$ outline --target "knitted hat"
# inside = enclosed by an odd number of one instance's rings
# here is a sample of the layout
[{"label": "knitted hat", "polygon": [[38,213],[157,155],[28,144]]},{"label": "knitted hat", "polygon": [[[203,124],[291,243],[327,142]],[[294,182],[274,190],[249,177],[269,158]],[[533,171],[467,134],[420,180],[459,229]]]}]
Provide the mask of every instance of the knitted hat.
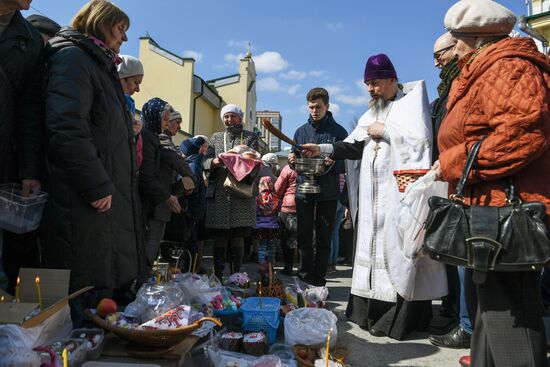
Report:
[{"label": "knitted hat", "polygon": [[269,164],[277,164],[278,162],[278,158],[276,154],[274,153],[265,153],[267,154],[263,155],[261,159],[264,163]]},{"label": "knitted hat", "polygon": [[179,111],[175,111],[173,112],[172,112],[170,116],[169,121],[175,120],[179,118],[180,119],[182,119],[182,116],[180,112]]},{"label": "knitted hat", "polygon": [[231,112],[236,114],[242,119],[244,115],[243,111],[242,110],[238,105],[232,104],[227,104],[221,109],[220,116],[222,121],[225,114]]},{"label": "knitted hat", "polygon": [[138,75],[144,75],[144,71],[143,66],[140,60],[134,56],[126,55],[119,55],[122,61],[117,67],[118,72],[119,76],[119,79],[122,79]]},{"label": "knitted hat", "polygon": [[366,82],[375,79],[388,79],[393,78],[397,79],[397,75],[394,67],[387,55],[383,54],[378,54],[370,57],[367,61],[364,74],[364,82]]},{"label": "knitted hat", "polygon": [[444,19],[444,26],[451,32],[456,35],[483,36],[497,36],[509,34],[513,29],[517,19],[512,11],[496,2],[491,0],[461,0],[454,4],[447,12]]},{"label": "knitted hat", "polygon": [[204,138],[199,136],[199,137],[190,138],[184,141],[180,144],[180,150],[184,155],[189,156],[194,154],[198,154],[200,147],[206,142]]},{"label": "knitted hat", "polygon": [[27,21],[39,31],[39,32],[53,37],[61,28],[61,26],[50,18],[40,15],[36,14],[32,14],[26,18]]}]

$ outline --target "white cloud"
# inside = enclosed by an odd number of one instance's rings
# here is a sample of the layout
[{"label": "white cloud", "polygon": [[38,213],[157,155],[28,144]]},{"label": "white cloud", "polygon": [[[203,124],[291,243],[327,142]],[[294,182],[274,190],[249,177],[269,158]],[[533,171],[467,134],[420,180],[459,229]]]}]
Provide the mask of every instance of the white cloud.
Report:
[{"label": "white cloud", "polygon": [[289,86],[282,84],[276,79],[272,77],[268,77],[266,78],[262,78],[257,80],[257,91],[279,92],[286,93],[290,95],[295,95],[299,90],[301,86],[298,84],[296,84]]},{"label": "white cloud", "polygon": [[313,77],[317,78],[322,76],[326,74],[326,72],[324,71],[311,71],[307,72],[301,71],[291,70],[287,72],[280,75],[280,76],[286,79],[297,80],[302,80],[306,78],[307,77]]},{"label": "white cloud", "polygon": [[244,54],[227,54],[224,56],[224,60],[229,63],[238,63],[244,56]]},{"label": "white cloud", "polygon": [[237,40],[229,39],[227,43],[227,47],[229,48],[244,49],[248,49],[249,45],[250,42],[245,40]]},{"label": "white cloud", "polygon": [[287,93],[290,95],[296,95],[300,88],[300,85],[298,84],[294,84],[286,89]]},{"label": "white cloud", "polygon": [[273,51],[267,51],[257,56],[253,57],[256,67],[256,71],[264,73],[270,73],[282,71],[288,67],[288,62],[282,57],[280,53]]},{"label": "white cloud", "polygon": [[258,80],[257,83],[257,87],[259,91],[279,91],[282,89],[281,85],[275,78],[269,77],[267,78],[263,78]]},{"label": "white cloud", "polygon": [[308,75],[312,77],[320,77],[325,75],[326,73],[325,71],[319,70],[317,71],[312,71],[308,72]]},{"label": "white cloud", "polygon": [[329,110],[333,113],[339,113],[341,109],[340,110],[340,105],[339,105],[335,103],[329,103]]},{"label": "white cloud", "polygon": [[[335,97],[337,101],[347,105],[358,106],[366,107],[368,104],[371,98],[367,87],[362,80],[356,80],[354,84],[357,89],[359,93],[356,95],[337,93]],[[338,91],[342,93],[342,90]]]},{"label": "white cloud", "polygon": [[344,92],[345,88],[339,85],[328,85],[324,87],[329,93],[330,98],[333,98],[339,95]]},{"label": "white cloud", "polygon": [[335,98],[335,99],[341,103],[356,106],[367,106],[370,99],[370,97],[363,95],[356,96],[344,95],[340,95]]},{"label": "white cloud", "polygon": [[331,31],[335,31],[339,30],[343,28],[343,24],[339,22],[335,23],[327,23],[325,24],[325,28]]},{"label": "white cloud", "polygon": [[285,78],[285,79],[302,80],[306,78],[308,73],[299,71],[293,70],[288,71],[288,72],[281,74],[281,77]]},{"label": "white cloud", "polygon": [[201,62],[203,58],[203,54],[196,51],[190,50],[185,50],[183,53],[183,57],[186,58],[194,58],[197,63]]}]

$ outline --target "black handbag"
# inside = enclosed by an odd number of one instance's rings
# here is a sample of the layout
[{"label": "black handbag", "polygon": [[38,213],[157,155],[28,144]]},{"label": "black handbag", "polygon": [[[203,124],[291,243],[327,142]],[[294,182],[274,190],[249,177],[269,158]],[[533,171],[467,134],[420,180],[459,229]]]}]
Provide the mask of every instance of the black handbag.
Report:
[{"label": "black handbag", "polygon": [[545,204],[540,202],[522,202],[517,195],[512,180],[508,177],[506,184],[506,205],[500,207],[490,206],[466,205],[463,194],[466,179],[476,159],[482,140],[475,143],[470,152],[460,180],[454,193],[447,198],[432,196],[428,202],[430,209],[426,222],[425,247],[430,256],[435,260],[449,264],[466,267],[474,270],[473,281],[479,284],[484,282],[488,271],[506,272],[519,271],[538,271],[550,260],[550,235],[545,222],[546,210]]}]

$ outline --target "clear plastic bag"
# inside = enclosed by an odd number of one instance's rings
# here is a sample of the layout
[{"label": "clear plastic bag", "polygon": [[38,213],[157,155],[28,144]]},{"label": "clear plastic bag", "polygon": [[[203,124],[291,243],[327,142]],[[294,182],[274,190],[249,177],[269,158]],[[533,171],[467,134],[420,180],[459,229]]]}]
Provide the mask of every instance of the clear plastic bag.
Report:
[{"label": "clear plastic bag", "polygon": [[127,311],[135,313],[141,311],[141,313],[138,317],[140,322],[143,323],[158,317],[182,304],[184,299],[182,290],[178,287],[170,285],[157,285],[145,284],[139,289],[133,306]]},{"label": "clear plastic bag", "polygon": [[425,231],[424,224],[429,212],[428,199],[433,196],[447,196],[447,184],[436,180],[436,175],[434,170],[429,172],[407,187],[405,194],[401,200],[402,205],[397,222],[397,227],[399,235],[403,241],[403,252],[405,256],[410,259],[416,258],[422,249],[424,241]]},{"label": "clear plastic bag", "polygon": [[324,346],[326,342],[328,331],[332,329],[331,338],[331,346],[335,346],[337,339],[337,326],[336,328],[337,319],[336,315],[332,312],[325,309],[317,308],[301,308],[290,312],[285,316],[284,327],[285,343],[292,346],[297,344],[301,344],[316,348],[320,348]]}]

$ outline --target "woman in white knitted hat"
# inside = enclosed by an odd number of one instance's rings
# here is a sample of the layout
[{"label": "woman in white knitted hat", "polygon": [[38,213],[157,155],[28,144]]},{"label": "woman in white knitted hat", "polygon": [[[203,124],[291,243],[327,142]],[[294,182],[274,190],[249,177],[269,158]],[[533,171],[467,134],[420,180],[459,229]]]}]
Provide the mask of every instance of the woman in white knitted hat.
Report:
[{"label": "woman in white knitted hat", "polygon": [[[247,198],[240,198],[233,196],[224,189],[224,182],[227,177],[227,170],[218,156],[238,145],[245,145],[258,151],[258,137],[256,133],[243,129],[243,112],[239,106],[232,104],[228,104],[222,108],[220,116],[224,126],[224,131],[214,133],[210,139],[210,144],[203,164],[209,183],[206,193],[207,203],[206,221],[205,226],[208,233],[215,238],[214,257],[215,275],[221,279],[225,268],[225,257],[226,249],[231,266],[231,272],[238,272],[241,264],[244,252],[244,238],[250,235],[252,227],[256,225],[256,204],[255,197]],[[250,178],[255,180],[255,176]]]}]

